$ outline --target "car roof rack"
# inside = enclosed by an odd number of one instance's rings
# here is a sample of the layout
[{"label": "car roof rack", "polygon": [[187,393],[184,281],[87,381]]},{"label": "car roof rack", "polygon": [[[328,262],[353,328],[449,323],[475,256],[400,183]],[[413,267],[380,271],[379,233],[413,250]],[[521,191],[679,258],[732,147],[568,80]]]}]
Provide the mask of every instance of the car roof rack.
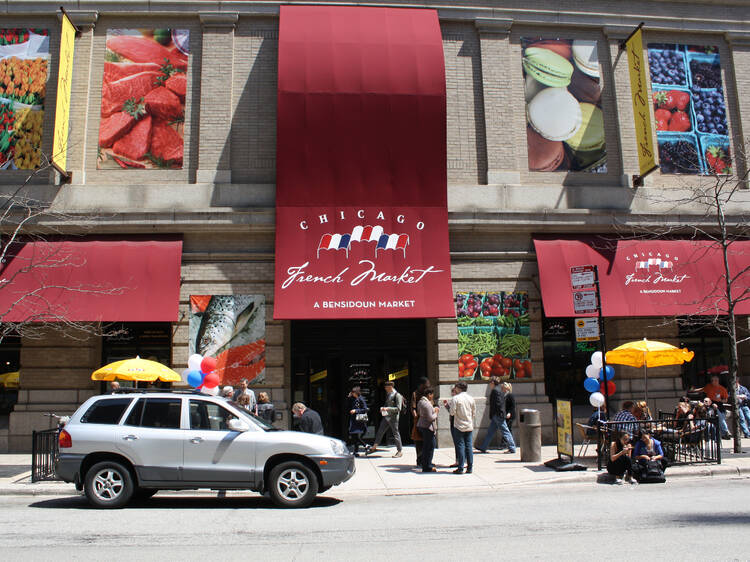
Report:
[{"label": "car roof rack", "polygon": [[184,394],[199,394],[204,396],[208,396],[195,388],[191,389],[173,389],[169,388],[165,389],[159,388],[142,388],[122,387],[115,391],[107,393],[112,395],[119,394],[138,394],[161,393]]}]

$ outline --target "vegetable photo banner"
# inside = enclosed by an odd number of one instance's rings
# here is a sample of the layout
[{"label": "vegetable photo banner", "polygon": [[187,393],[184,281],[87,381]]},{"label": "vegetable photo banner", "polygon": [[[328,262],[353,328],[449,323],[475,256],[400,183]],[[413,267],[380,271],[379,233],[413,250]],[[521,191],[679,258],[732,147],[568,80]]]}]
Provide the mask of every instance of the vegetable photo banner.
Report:
[{"label": "vegetable photo banner", "polygon": [[189,52],[189,30],[161,28],[157,29],[108,29],[107,34],[102,90],[101,117],[98,148],[97,169],[144,168],[180,169],[183,167],[185,106]]},{"label": "vegetable photo banner", "polygon": [[284,6],[280,11],[277,123],[276,257],[274,319],[453,317],[447,212],[445,68],[440,27],[436,10],[335,6]]},{"label": "vegetable photo banner", "polygon": [[250,384],[261,384],[265,382],[265,297],[261,295],[190,295],[189,341],[189,353],[214,358],[216,362],[215,374],[219,376],[219,384],[236,386],[242,378],[246,378]]},{"label": "vegetable photo banner", "polygon": [[459,380],[486,380],[493,376],[499,377],[503,380],[533,377],[530,353],[530,328],[528,310],[528,296],[526,292],[470,292],[458,292],[455,299],[458,330]]}]

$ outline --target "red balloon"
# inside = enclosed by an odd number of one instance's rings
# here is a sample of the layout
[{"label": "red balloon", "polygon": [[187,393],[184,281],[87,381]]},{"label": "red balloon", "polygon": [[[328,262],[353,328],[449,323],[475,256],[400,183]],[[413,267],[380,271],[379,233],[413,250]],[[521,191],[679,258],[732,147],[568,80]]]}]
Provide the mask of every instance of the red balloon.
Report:
[{"label": "red balloon", "polygon": [[[607,381],[607,393],[610,397],[611,396],[616,392],[616,387],[614,382],[612,381]],[[603,381],[600,385],[600,392],[605,395],[605,384]]]},{"label": "red balloon", "polygon": [[204,373],[209,374],[216,369],[217,363],[215,358],[211,357],[205,357],[201,362],[200,366],[200,370]]},{"label": "red balloon", "polygon": [[205,376],[203,382],[203,386],[207,388],[214,388],[219,384],[220,380],[219,375],[211,373]]}]

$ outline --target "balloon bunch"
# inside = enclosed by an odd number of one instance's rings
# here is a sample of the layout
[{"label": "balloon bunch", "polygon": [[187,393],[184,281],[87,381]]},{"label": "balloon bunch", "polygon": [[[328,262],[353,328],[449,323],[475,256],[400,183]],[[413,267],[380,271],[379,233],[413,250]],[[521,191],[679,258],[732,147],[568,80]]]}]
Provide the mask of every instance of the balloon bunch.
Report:
[{"label": "balloon bunch", "polygon": [[183,379],[191,386],[202,391],[204,393],[216,396],[219,392],[220,376],[214,373],[217,365],[215,358],[198,354],[192,354],[188,360],[188,368],[183,371]]},{"label": "balloon bunch", "polygon": [[584,388],[591,393],[589,400],[592,406],[599,408],[605,403],[605,383],[606,385],[606,392],[609,397],[616,392],[616,388],[615,384],[612,380],[615,373],[614,368],[608,365],[603,370],[603,359],[601,351],[595,351],[591,357],[591,364],[586,367],[586,379],[584,382]]}]

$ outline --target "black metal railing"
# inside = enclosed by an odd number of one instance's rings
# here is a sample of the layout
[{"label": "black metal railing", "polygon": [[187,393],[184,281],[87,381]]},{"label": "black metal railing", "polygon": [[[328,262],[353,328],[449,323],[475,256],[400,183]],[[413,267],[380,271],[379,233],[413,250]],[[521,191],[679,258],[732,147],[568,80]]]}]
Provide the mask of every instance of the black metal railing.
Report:
[{"label": "black metal railing", "polygon": [[58,440],[59,428],[32,432],[32,465],[31,478],[32,482],[51,480],[57,480],[54,467],[58,454]]},{"label": "black metal railing", "polygon": [[660,414],[660,420],[641,420],[629,422],[609,422],[598,427],[598,466],[599,470],[606,466],[611,443],[623,430],[630,434],[634,447],[644,427],[650,430],[653,437],[660,441],[665,456],[671,465],[702,463],[712,463],[721,464],[721,445],[718,420],[714,418],[690,420],[683,418],[676,418],[670,414]]}]

